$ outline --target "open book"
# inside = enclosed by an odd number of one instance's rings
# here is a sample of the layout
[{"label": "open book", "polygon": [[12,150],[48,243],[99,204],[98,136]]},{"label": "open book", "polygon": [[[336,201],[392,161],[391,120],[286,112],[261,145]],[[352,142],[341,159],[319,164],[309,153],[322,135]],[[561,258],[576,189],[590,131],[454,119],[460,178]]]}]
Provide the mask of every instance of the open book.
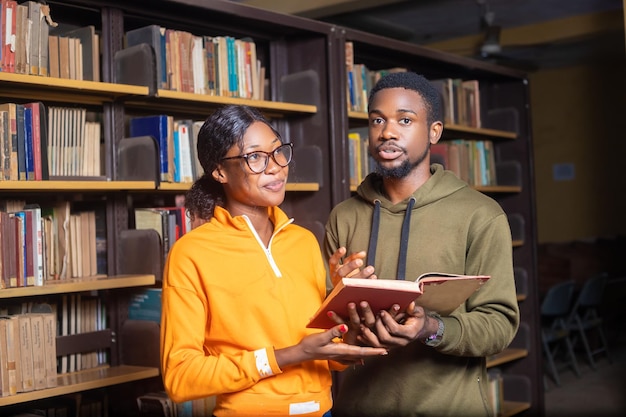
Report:
[{"label": "open book", "polygon": [[327,316],[328,311],[333,311],[344,319],[348,317],[347,304],[351,302],[358,303],[362,301],[367,301],[375,314],[382,310],[388,310],[394,304],[398,304],[402,312],[412,301],[428,310],[444,315],[449,314],[464,302],[491,277],[482,275],[476,276],[431,272],[420,275],[415,281],[379,279],[349,278],[344,278],[338,283],[327,297],[320,308],[311,319],[307,327],[312,328],[330,328],[336,323]]}]

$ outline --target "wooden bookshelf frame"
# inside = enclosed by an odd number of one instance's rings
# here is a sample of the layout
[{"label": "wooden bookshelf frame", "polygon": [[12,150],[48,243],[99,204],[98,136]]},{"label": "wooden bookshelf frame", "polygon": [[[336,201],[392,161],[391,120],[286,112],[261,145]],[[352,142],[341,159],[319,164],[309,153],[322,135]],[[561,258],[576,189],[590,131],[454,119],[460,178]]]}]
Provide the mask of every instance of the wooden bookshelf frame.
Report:
[{"label": "wooden bookshelf frame", "polygon": [[98,276],[54,281],[47,281],[45,285],[41,286],[34,286],[15,288],[6,288],[0,290],[0,299],[5,299],[25,297],[58,294],[126,288],[155,285],[155,275],[129,275],[107,276],[102,275]]},{"label": "wooden bookshelf frame", "polygon": [[[185,192],[191,187],[192,183],[176,183],[162,182],[157,186],[153,181],[105,181],[97,179],[92,181],[88,180],[62,180],[26,181],[0,181],[0,192],[7,191],[32,192],[96,192],[103,191],[110,192],[133,191],[166,191]],[[286,183],[286,191],[319,191],[320,187],[319,183]]]},{"label": "wooden bookshelf frame", "polygon": [[152,378],[161,375],[158,368],[121,365],[122,366],[96,368],[72,373],[61,374],[57,376],[57,387],[27,392],[5,397],[0,397],[0,406],[14,405],[47,398],[90,390],[130,382]]}]

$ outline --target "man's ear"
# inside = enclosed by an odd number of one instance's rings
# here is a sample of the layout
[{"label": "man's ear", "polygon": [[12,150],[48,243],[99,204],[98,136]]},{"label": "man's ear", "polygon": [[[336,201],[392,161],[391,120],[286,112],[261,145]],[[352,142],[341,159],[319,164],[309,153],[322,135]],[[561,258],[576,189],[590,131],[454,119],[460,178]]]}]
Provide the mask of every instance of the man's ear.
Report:
[{"label": "man's ear", "polygon": [[429,130],[429,140],[431,144],[436,144],[440,139],[442,135],[443,131],[443,124],[441,121],[437,121],[433,123],[432,123]]}]

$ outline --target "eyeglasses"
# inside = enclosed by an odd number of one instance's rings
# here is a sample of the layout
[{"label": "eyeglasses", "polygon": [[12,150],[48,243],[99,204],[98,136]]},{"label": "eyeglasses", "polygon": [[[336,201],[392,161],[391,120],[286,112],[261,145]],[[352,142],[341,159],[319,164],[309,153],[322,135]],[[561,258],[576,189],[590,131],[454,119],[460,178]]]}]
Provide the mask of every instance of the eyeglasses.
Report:
[{"label": "eyeglasses", "polygon": [[264,172],[268,165],[270,156],[279,167],[286,167],[291,162],[293,154],[293,143],[287,143],[280,146],[271,152],[257,151],[237,156],[222,158],[222,161],[227,160],[243,158],[252,172],[258,174]]}]

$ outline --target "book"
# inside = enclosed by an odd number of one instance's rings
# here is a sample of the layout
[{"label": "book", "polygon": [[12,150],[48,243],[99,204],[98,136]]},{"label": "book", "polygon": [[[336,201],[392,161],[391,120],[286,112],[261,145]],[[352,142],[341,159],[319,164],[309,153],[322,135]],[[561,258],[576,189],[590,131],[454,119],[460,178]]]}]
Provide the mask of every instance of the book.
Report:
[{"label": "book", "polygon": [[168,175],[170,171],[169,165],[168,146],[168,125],[169,123],[167,115],[154,115],[156,116],[135,117],[130,120],[130,137],[151,136],[157,140],[159,151],[160,171],[161,181],[171,181]]},{"label": "book", "polygon": [[306,326],[310,328],[329,328],[335,325],[334,321],[328,317],[327,313],[332,310],[341,317],[348,318],[347,303],[354,302],[368,301],[373,312],[390,309],[393,304],[398,304],[403,311],[412,301],[426,309],[442,315],[448,315],[458,307],[487,281],[491,277],[483,275],[465,275],[431,272],[420,275],[415,281],[405,280],[372,279],[358,278],[344,278],[336,285]]}]

